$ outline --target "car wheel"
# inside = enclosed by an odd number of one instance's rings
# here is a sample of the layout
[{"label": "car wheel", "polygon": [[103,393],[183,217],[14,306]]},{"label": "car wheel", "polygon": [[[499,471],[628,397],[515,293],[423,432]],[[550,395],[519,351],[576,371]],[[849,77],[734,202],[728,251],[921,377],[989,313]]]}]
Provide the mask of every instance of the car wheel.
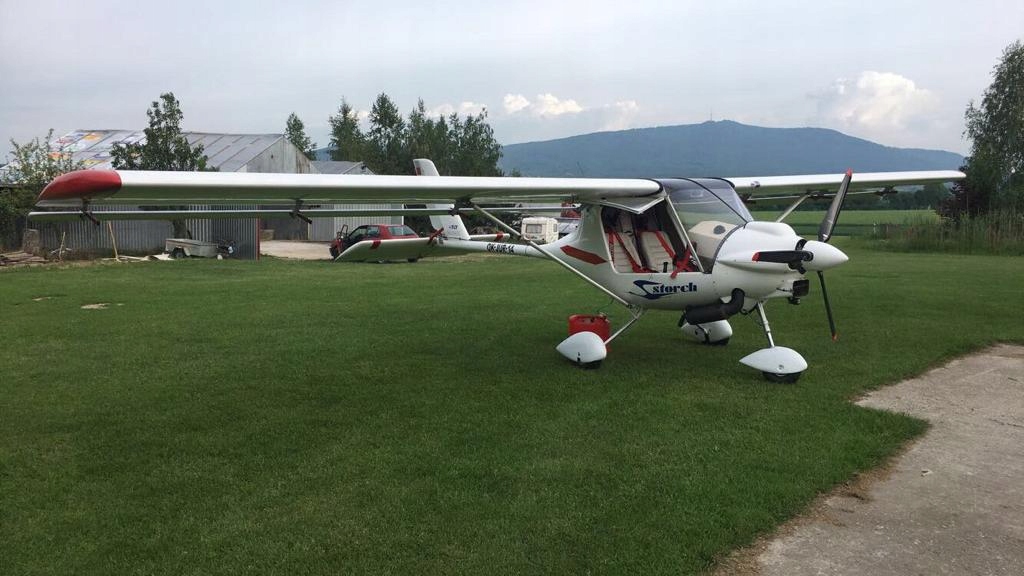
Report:
[{"label": "car wheel", "polygon": [[406,260],[410,263],[414,263],[418,261],[418,258],[409,258]]},{"label": "car wheel", "polygon": [[176,259],[181,259],[186,258],[187,255],[183,249],[179,247],[174,249],[170,254],[171,258]]}]

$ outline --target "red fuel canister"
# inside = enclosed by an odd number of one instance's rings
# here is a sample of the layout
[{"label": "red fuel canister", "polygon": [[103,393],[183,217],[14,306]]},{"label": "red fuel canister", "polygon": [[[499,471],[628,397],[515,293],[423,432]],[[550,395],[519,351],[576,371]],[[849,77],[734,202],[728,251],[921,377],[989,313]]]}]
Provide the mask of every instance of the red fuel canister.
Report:
[{"label": "red fuel canister", "polygon": [[569,330],[569,335],[585,331],[592,332],[596,334],[604,340],[608,339],[610,335],[610,324],[606,316],[602,314],[600,315],[573,315],[568,318]]}]

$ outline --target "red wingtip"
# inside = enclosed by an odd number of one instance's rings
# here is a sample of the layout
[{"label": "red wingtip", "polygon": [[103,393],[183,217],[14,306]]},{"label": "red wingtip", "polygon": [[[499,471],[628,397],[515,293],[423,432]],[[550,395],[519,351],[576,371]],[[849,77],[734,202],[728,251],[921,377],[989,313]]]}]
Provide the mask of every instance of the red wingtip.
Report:
[{"label": "red wingtip", "polygon": [[848,168],[846,172],[846,176],[852,176],[852,168]]},{"label": "red wingtip", "polygon": [[40,194],[37,201],[48,201],[87,198],[100,194],[115,192],[121,188],[122,182],[118,172],[111,170],[79,170],[59,176],[49,183]]}]

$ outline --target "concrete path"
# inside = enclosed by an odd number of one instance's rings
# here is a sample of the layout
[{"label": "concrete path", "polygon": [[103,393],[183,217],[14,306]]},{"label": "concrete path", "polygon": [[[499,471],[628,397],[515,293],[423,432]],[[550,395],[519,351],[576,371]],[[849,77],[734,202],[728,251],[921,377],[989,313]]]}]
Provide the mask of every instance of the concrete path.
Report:
[{"label": "concrete path", "polygon": [[330,260],[329,243],[324,242],[291,241],[273,240],[267,241],[265,240],[260,242],[260,253],[263,255],[285,258],[309,260]]},{"label": "concrete path", "polygon": [[1024,575],[1024,347],[1001,345],[972,356],[959,359],[917,378],[871,393],[859,405],[902,412],[928,420],[933,427],[875,481],[868,481],[862,491],[845,491],[829,497],[807,518],[796,520],[760,548],[755,561],[734,564],[735,571],[774,576],[861,574],[866,575]]}]

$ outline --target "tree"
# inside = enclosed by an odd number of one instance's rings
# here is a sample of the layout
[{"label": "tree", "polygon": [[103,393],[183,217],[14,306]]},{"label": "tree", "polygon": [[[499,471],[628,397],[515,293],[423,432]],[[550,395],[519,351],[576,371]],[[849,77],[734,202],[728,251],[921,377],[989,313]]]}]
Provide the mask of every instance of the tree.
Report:
[{"label": "tree", "polygon": [[379,174],[402,175],[413,174],[412,158],[430,158],[442,175],[479,176],[503,176],[498,164],[501,154],[501,146],[494,137],[493,130],[488,123],[486,110],[477,115],[469,115],[462,119],[457,113],[434,118],[428,113],[421,98],[405,120],[392,100],[382,92],[373,103],[369,117],[370,130],[364,135],[360,129],[357,118],[348,103],[343,99],[338,114],[330,117],[332,160],[363,160],[372,171]]},{"label": "tree", "polygon": [[[144,142],[122,143],[115,144],[112,151],[112,163],[114,168],[120,170],[204,171],[213,170],[207,167],[207,158],[201,145],[191,146],[179,127],[183,116],[179,103],[173,94],[169,92],[160,95],[160,101],[153,101],[147,113],[149,120],[149,127],[144,130],[145,137]],[[191,237],[183,220],[173,220],[174,237]]]},{"label": "tree", "polygon": [[449,168],[451,174],[466,176],[502,176],[504,172],[497,166],[502,154],[501,146],[494,137],[493,130],[487,122],[487,113],[484,109],[479,115],[468,115],[462,122],[456,114],[452,114],[449,119],[451,135],[451,143],[454,149],[452,164]]},{"label": "tree", "polygon": [[925,185],[921,189],[914,193],[914,203],[913,208],[936,209],[951,196],[950,192],[943,183],[930,183]]},{"label": "tree", "polygon": [[11,139],[11,144],[14,150],[13,160],[6,166],[4,175],[0,184],[0,204],[0,245],[13,247],[20,242],[20,236],[37,196],[48,183],[61,174],[85,168],[82,162],[73,160],[72,155],[61,149],[55,149],[52,145],[52,128],[42,142],[38,137],[22,145]]},{"label": "tree", "polygon": [[301,151],[309,160],[316,160],[316,155],[315,150],[316,146],[305,133],[304,124],[295,113],[291,113],[287,119],[285,134],[287,139]]},{"label": "tree", "polygon": [[144,142],[116,143],[112,151],[112,161],[114,169],[123,170],[205,171],[207,171],[207,158],[201,145],[191,146],[179,127],[183,116],[179,103],[171,92],[160,95],[160,101],[154,101],[147,113],[149,120],[149,127],[144,130],[145,138]]},{"label": "tree", "polygon": [[965,134],[972,142],[971,153],[966,162],[967,182],[957,192],[970,194],[953,204],[961,206],[971,215],[1006,209],[1024,210],[1024,44],[1017,41],[1007,46],[993,72],[993,82],[984,92],[980,107],[970,103],[965,114],[966,127]]},{"label": "tree", "polygon": [[448,127],[443,116],[436,120],[427,114],[423,100],[419,99],[415,108],[410,112],[407,123],[406,144],[410,158],[430,158],[441,173],[446,173],[449,155],[449,140]]},{"label": "tree", "polygon": [[372,170],[379,174],[399,175],[412,173],[411,160],[406,143],[406,126],[398,107],[385,93],[380,93],[377,97],[371,109],[369,117],[370,127],[367,140],[366,160]]},{"label": "tree", "polygon": [[329,122],[331,129],[331,138],[329,144],[332,160],[339,161],[344,160],[359,161],[363,160],[363,153],[365,145],[365,138],[359,126],[357,115],[347,101],[343,98],[339,107],[338,113],[329,117]]}]

